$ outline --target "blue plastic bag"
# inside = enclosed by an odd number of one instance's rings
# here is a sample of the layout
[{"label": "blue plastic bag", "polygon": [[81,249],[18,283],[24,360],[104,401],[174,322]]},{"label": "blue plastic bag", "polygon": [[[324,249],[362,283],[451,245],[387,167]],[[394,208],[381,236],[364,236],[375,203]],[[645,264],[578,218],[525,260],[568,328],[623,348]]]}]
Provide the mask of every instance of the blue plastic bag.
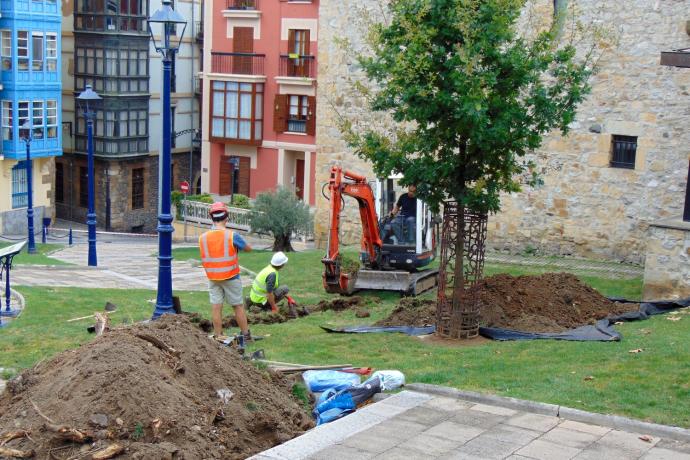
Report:
[{"label": "blue plastic bag", "polygon": [[345,409],[334,408],[317,415],[316,418],[317,426],[336,420],[350,413],[354,412],[354,409],[347,410]]},{"label": "blue plastic bag", "polygon": [[310,370],[303,373],[303,380],[311,392],[321,392],[333,388],[337,391],[339,391],[360,383],[360,378],[358,374],[329,370]]}]

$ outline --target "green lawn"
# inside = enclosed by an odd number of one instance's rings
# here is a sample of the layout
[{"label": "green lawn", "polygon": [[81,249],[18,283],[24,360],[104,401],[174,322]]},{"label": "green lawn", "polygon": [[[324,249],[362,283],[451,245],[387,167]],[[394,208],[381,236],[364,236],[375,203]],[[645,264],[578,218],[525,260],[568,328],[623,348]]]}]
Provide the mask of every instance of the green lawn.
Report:
[{"label": "green lawn", "polygon": [[[26,245],[18,255],[13,258],[13,264],[22,265],[72,265],[70,264],[50,257],[50,254],[64,247],[62,244],[46,244],[36,243],[36,254],[28,254]],[[16,243],[10,243],[0,242],[0,249],[14,244]]]},{"label": "green lawn", "polygon": [[[324,333],[319,326],[324,324],[339,325],[369,324],[387,315],[399,298],[396,294],[367,294],[380,299],[371,309],[372,317],[363,320],[355,318],[353,312],[326,312],[278,325],[252,327],[253,332],[268,337],[252,347],[264,348],[268,359],[315,364],[342,363],[402,370],[410,382],[425,382],[564,405],[591,411],[624,415],[654,422],[690,427],[690,348],[686,344],[690,333],[690,315],[682,315],[680,322],[669,321],[663,316],[644,321],[617,326],[623,335],[623,342],[598,343],[545,341],[501,342],[486,341],[472,346],[455,347],[397,334],[333,335]],[[91,339],[84,329],[89,321],[66,323],[67,319],[100,310],[107,299],[120,307],[113,317],[114,324],[149,318],[153,307],[146,301],[155,297],[154,291],[140,290],[54,289],[20,287],[29,305],[21,317],[0,331],[0,367],[20,368],[27,367],[61,350],[72,348]],[[297,300],[307,305],[328,297],[321,288],[321,251],[290,254],[290,262],[281,274],[282,282],[289,284]],[[582,277],[585,281],[605,294],[640,297],[641,279],[616,280]],[[178,292],[185,309],[209,314],[207,293]],[[258,252],[240,254],[241,265],[257,272],[270,258],[270,252]],[[487,272],[527,273],[532,271],[514,267],[488,266]],[[175,250],[175,258],[197,258],[196,248]],[[632,354],[627,351],[642,347],[643,353]]]}]

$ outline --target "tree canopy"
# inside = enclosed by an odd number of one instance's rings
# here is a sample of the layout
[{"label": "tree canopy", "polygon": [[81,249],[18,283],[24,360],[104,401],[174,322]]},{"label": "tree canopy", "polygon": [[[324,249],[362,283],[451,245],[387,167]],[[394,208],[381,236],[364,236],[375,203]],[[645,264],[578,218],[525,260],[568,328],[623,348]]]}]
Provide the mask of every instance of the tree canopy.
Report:
[{"label": "tree canopy", "polygon": [[475,211],[496,213],[500,208],[499,193],[520,190],[520,185],[514,177],[526,167],[522,157],[540,146],[544,135],[555,128],[566,134],[569,126],[574,120],[576,109],[590,91],[588,80],[593,71],[591,53],[578,56],[575,46],[559,39],[556,25],[529,38],[518,35],[518,24],[525,0],[392,0],[388,5],[389,16],[387,23],[372,25],[369,37],[371,50],[357,58],[373,88],[368,95],[371,110],[389,114],[396,123],[392,134],[368,126],[361,128],[346,120],[341,127],[345,134],[345,139],[358,155],[372,162],[376,173],[383,178],[393,172],[404,173],[404,184],[417,184],[417,194],[434,208],[449,198]]}]

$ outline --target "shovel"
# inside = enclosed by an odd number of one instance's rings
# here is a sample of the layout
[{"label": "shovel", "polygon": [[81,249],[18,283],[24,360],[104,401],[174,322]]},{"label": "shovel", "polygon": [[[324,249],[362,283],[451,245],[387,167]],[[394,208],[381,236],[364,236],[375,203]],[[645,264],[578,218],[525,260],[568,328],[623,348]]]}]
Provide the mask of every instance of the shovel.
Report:
[{"label": "shovel", "polygon": [[[105,306],[104,307],[104,311],[108,313],[112,313],[116,311],[118,307],[110,302],[106,302]],[[93,318],[93,314],[89,315],[75,318],[71,318],[65,322],[72,322]]]}]

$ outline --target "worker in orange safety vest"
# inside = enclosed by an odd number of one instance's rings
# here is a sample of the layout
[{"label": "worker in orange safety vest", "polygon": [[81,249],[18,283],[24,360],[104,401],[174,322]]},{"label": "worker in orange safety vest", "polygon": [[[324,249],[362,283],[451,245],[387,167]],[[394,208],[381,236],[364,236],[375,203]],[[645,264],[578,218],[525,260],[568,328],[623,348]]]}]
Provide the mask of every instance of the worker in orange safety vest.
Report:
[{"label": "worker in orange safety vest", "polygon": [[240,268],[238,256],[239,251],[251,252],[251,246],[245,242],[241,235],[226,228],[228,217],[228,210],[225,204],[221,202],[216,202],[211,207],[209,213],[213,223],[213,229],[204,233],[199,239],[199,244],[202,263],[208,278],[210,301],[212,308],[212,318],[214,337],[222,337],[222,314],[223,304],[227,303],[233,306],[236,320],[246,341],[252,340],[243,303],[242,284],[240,278]]}]

